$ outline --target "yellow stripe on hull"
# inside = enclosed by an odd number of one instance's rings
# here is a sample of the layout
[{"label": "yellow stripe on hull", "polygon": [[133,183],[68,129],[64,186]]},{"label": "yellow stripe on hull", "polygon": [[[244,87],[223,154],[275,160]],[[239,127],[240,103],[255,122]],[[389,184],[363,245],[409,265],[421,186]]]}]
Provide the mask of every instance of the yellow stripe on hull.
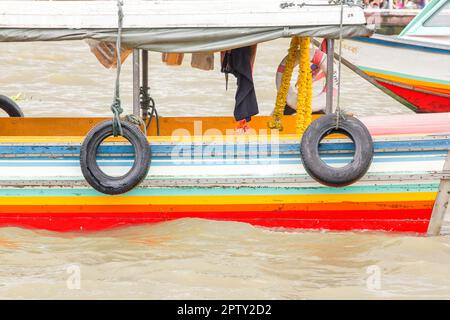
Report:
[{"label": "yellow stripe on hull", "polygon": [[295,203],[321,203],[358,202],[370,202],[433,201],[436,197],[436,192],[420,192],[416,193],[399,193],[377,194],[345,194],[339,195],[335,194],[319,195],[279,195],[269,196],[265,195],[259,196],[144,196],[121,196],[65,197],[0,197],[0,205],[40,205],[44,206],[59,205],[185,205],[191,205],[200,204],[204,205],[227,204],[272,204]]}]

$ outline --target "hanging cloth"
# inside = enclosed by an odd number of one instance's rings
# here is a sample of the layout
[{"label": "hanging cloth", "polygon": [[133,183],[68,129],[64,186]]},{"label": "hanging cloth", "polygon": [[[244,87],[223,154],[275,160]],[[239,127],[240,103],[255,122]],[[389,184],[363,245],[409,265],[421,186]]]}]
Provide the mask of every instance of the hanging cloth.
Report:
[{"label": "hanging cloth", "polygon": [[227,74],[232,73],[237,79],[237,89],[235,99],[235,103],[234,116],[237,121],[243,120],[250,121],[251,117],[259,113],[256,95],[253,80],[252,71],[253,59],[254,53],[257,51],[250,46],[226,51],[223,57],[222,64],[222,71],[227,77]]},{"label": "hanging cloth", "polygon": [[[91,51],[96,57],[101,64],[106,68],[117,68],[117,52],[116,45],[110,42],[106,42],[89,39],[86,41],[89,46]],[[120,52],[121,60],[122,65],[127,57],[132,53],[131,49],[121,47]]]},{"label": "hanging cloth", "polygon": [[184,54],[182,53],[162,53],[162,61],[166,63],[168,65],[174,66],[178,66],[182,64],[184,56]]},{"label": "hanging cloth", "polygon": [[192,54],[191,63],[191,67],[207,71],[215,69],[214,68],[214,53],[210,52],[211,53],[194,53]]}]

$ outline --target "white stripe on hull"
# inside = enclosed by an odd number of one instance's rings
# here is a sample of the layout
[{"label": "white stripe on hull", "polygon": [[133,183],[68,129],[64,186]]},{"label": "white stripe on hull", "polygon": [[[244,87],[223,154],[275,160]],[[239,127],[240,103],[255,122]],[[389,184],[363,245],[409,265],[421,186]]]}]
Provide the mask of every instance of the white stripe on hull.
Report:
[{"label": "white stripe on hull", "polygon": [[[204,177],[211,178],[219,176],[236,177],[280,176],[293,175],[306,175],[306,171],[300,163],[298,164],[288,164],[254,165],[250,164],[244,165],[205,165],[186,166],[181,165],[177,166],[151,166],[149,173],[147,178],[161,177],[190,178]],[[65,179],[72,178],[83,179],[80,166],[52,167],[45,167],[35,166],[27,167],[11,165],[7,167],[0,167],[0,180],[19,180],[60,179]],[[368,173],[377,174],[416,173],[441,172],[445,160],[439,159],[437,160],[429,161],[387,162],[373,162]],[[102,167],[102,170],[109,175],[121,175],[131,168],[131,164],[129,167],[125,166],[114,166]]]}]

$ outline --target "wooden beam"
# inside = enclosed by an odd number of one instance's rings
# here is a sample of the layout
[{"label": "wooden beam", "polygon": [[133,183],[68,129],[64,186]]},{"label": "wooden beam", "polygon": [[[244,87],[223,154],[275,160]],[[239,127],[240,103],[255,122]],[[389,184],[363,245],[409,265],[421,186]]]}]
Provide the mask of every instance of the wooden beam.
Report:
[{"label": "wooden beam", "polygon": [[[84,136],[99,122],[111,119],[111,117],[107,118],[0,118],[0,136]],[[176,130],[181,134],[183,130],[191,135],[205,134],[213,130],[217,133],[219,130],[223,135],[229,130],[236,130],[237,124],[233,117],[160,117],[160,128],[162,136],[171,136]],[[253,128],[258,130],[267,129],[267,123],[271,117],[268,116],[260,116],[252,118],[250,125]],[[285,129],[283,133],[290,134],[295,133],[296,122],[295,117],[289,116],[283,118],[283,124]],[[152,124],[148,132],[148,136],[156,136],[156,126]]]},{"label": "wooden beam", "polygon": [[[438,113],[434,114],[405,114],[381,116],[363,117],[359,118],[368,128],[373,136],[403,136],[450,135],[450,113]],[[58,117],[44,118],[27,117],[23,118],[0,118],[0,136],[84,136],[94,126],[101,121],[111,119],[111,117],[67,118]],[[237,124],[234,117],[215,116],[205,117],[160,117],[161,135],[170,137],[175,129],[185,129],[191,134],[200,130],[202,134],[211,129],[216,129],[224,133],[228,130],[234,130]],[[267,122],[272,118],[268,116],[254,116],[249,124],[251,128],[258,130],[267,129]],[[295,134],[296,116],[284,116],[283,120],[284,134]],[[149,135],[156,135],[156,126],[150,125]],[[319,116],[313,115],[313,120]]]},{"label": "wooden beam", "polygon": [[[450,215],[449,207],[450,179],[445,179],[441,179],[438,193],[433,209],[427,233],[428,236],[436,236],[441,234],[442,228],[445,221],[445,230],[450,230],[450,221],[447,221],[446,214]],[[450,173],[450,151],[449,151],[443,170],[444,173]]]}]

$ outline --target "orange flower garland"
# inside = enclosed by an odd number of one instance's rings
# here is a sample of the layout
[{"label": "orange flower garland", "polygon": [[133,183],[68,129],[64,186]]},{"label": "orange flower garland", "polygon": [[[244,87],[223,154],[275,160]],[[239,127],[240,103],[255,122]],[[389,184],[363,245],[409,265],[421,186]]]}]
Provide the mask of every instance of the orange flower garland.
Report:
[{"label": "orange flower garland", "polygon": [[296,124],[296,130],[297,134],[303,134],[304,132],[311,122],[312,116],[312,75],[310,65],[310,38],[305,37],[300,39],[300,60],[299,73],[297,85],[298,91],[297,109]]},{"label": "orange flower garland", "polygon": [[292,37],[291,41],[288,55],[284,71],[280,88],[277,94],[275,109],[273,113],[272,119],[268,123],[268,127],[272,129],[277,129],[281,131],[283,130],[282,122],[281,119],[283,115],[287,97],[290,86],[290,82],[292,77],[292,73],[295,66],[295,62],[297,55],[299,43],[299,37]]},{"label": "orange flower garland", "polygon": [[305,37],[301,38],[294,36],[291,41],[289,51],[285,65],[285,69],[282,78],[280,88],[278,92],[274,111],[271,119],[268,123],[269,128],[274,129],[283,130],[282,119],[286,103],[286,99],[289,91],[292,74],[298,54],[300,57],[299,74],[297,82],[298,92],[296,124],[296,132],[302,135],[311,122],[312,118],[312,75],[310,67],[310,54],[309,50],[310,46],[310,38]]}]

